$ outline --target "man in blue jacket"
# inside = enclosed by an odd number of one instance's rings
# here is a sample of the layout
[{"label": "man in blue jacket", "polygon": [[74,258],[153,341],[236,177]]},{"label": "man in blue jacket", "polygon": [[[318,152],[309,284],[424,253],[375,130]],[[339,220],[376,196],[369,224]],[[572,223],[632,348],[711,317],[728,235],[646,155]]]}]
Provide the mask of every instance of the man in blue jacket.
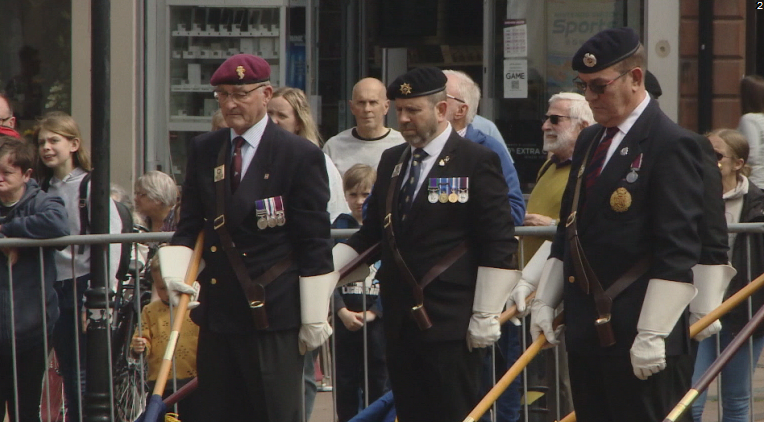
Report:
[{"label": "man in blue jacket", "polygon": [[443,70],[448,80],[446,87],[448,107],[446,117],[454,129],[460,136],[487,147],[499,155],[503,175],[509,188],[508,198],[510,203],[514,223],[517,227],[523,224],[526,209],[519,182],[517,173],[507,149],[506,145],[494,138],[474,128],[471,124],[476,115],[480,97],[480,89],[474,81],[464,72],[451,70]]}]

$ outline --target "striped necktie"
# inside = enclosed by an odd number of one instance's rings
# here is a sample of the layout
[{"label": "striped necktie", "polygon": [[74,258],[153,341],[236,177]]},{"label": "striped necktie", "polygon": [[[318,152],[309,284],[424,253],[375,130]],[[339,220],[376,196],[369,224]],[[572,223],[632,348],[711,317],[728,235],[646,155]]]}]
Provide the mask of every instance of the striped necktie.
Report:
[{"label": "striped necktie", "polygon": [[422,149],[417,147],[413,153],[408,177],[402,189],[399,204],[399,209],[401,217],[401,221],[405,221],[406,215],[411,208],[414,200],[414,196],[418,182],[420,178],[421,168],[421,163],[429,154]]},{"label": "striped necktie", "polygon": [[588,166],[588,172],[585,181],[587,191],[591,188],[602,171],[609,148],[615,135],[619,131],[618,127],[606,128],[606,134],[596,149]]},{"label": "striped necktie", "polygon": [[234,193],[238,187],[240,183],[241,179],[242,165],[242,147],[245,141],[244,137],[238,136],[234,139],[234,148],[232,156],[232,165],[231,188],[231,192]]}]

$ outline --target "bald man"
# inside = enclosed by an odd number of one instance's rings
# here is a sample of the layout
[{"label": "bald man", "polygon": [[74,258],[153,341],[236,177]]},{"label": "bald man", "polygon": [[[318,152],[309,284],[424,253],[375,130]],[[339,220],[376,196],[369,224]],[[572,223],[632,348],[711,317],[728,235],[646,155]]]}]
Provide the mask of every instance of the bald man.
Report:
[{"label": "bald man", "polygon": [[384,126],[384,119],[389,109],[389,101],[386,96],[386,87],[381,81],[375,78],[363,78],[353,87],[352,98],[349,102],[351,112],[356,120],[356,127],[344,131],[329,139],[323,147],[324,151],[332,160],[340,172],[344,174],[353,165],[360,163],[369,165],[376,169],[383,151],[387,149],[405,142],[399,131]]}]

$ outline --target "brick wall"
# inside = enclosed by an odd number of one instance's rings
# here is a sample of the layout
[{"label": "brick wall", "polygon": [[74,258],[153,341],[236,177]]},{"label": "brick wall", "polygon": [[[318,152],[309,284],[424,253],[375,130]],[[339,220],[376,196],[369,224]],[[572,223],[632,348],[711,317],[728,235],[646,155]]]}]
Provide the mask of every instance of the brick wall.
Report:
[{"label": "brick wall", "polygon": [[[713,43],[713,86],[706,89],[713,89],[712,128],[729,127],[736,128],[740,115],[739,92],[739,82],[745,72],[745,37],[747,0],[712,0],[714,4]],[[679,125],[694,131],[698,131],[698,6],[699,2],[708,0],[680,0],[680,80]]]}]

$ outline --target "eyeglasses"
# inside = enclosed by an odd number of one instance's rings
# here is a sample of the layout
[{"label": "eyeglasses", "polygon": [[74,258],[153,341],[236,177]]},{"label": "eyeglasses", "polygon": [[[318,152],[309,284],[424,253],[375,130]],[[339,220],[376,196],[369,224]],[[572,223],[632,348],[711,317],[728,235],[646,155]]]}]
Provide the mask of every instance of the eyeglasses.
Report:
[{"label": "eyeglasses", "polygon": [[606,88],[611,84],[620,78],[634,70],[636,68],[632,68],[620,74],[620,75],[606,83],[602,84],[588,84],[577,77],[573,81],[576,87],[581,93],[585,93],[587,89],[594,94],[599,95],[604,94]]},{"label": "eyeglasses", "polygon": [[724,158],[728,158],[732,159],[734,158],[730,156],[726,156],[719,152],[715,152],[716,157],[718,161],[720,161]]},{"label": "eyeglasses", "polygon": [[446,94],[447,98],[449,98],[461,103],[466,104],[466,101],[462,99],[455,97],[449,94]]},{"label": "eyeglasses", "polygon": [[12,114],[11,116],[4,118],[0,118],[0,126],[4,126],[5,122],[6,122],[14,117]]},{"label": "eyeglasses", "polygon": [[249,94],[260,88],[265,86],[268,84],[262,84],[250,90],[246,91],[239,91],[231,93],[224,91],[214,91],[214,96],[221,104],[226,102],[230,97],[235,102],[239,103],[244,101],[248,98]]},{"label": "eyeglasses", "polygon": [[553,114],[551,115],[547,115],[544,121],[549,120],[553,125],[557,125],[559,122],[561,118],[576,119],[578,118],[576,117],[559,115],[555,115]]}]

